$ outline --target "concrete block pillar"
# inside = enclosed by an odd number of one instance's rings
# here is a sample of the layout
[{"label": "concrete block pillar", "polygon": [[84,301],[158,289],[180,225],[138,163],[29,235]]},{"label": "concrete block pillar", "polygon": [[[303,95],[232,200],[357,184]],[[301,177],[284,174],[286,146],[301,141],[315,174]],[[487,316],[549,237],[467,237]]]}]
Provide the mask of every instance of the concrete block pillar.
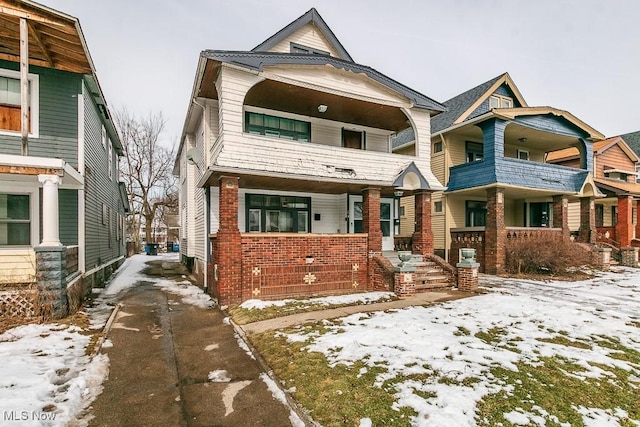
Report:
[{"label": "concrete block pillar", "polygon": [[617,214],[616,235],[616,239],[619,243],[621,247],[627,247],[631,246],[631,241],[633,238],[634,229],[633,224],[633,213],[632,196],[619,196],[617,204]]},{"label": "concrete block pillar", "polygon": [[426,256],[434,253],[434,239],[432,229],[431,200],[431,192],[422,190],[414,192],[415,208],[415,229],[412,238],[412,253]]},{"label": "concrete block pillar", "polygon": [[568,201],[567,197],[563,195],[553,196],[553,228],[562,228],[562,236],[563,240],[568,241],[570,237],[570,233],[568,219]]},{"label": "concrete block pillar", "polygon": [[595,201],[593,197],[584,197],[580,199],[580,218],[579,241],[585,243],[596,243]]},{"label": "concrete block pillar", "polygon": [[58,188],[61,182],[61,178],[57,175],[38,175],[38,181],[43,184],[42,207],[42,241],[40,245],[48,247],[61,246],[59,235],[59,215]]},{"label": "concrete block pillar", "polygon": [[621,247],[620,251],[621,253],[621,265],[631,267],[638,267],[638,252],[639,248],[635,247]]},{"label": "concrete block pillar", "polygon": [[66,247],[62,246],[53,246],[49,247],[39,246],[34,248],[36,256],[36,277],[39,296],[39,306],[40,314],[46,317],[51,317],[58,318],[66,316],[68,312],[68,304],[66,280]]},{"label": "concrete block pillar", "polygon": [[363,191],[363,228],[366,233],[368,233],[368,249],[369,257],[381,254],[382,252],[382,233],[380,223],[380,188],[369,187]]},{"label": "concrete block pillar", "polygon": [[504,189],[495,187],[486,190],[487,194],[487,219],[485,229],[485,272],[489,274],[499,274],[504,273],[504,266],[506,259],[506,230],[504,220]]},{"label": "concrete block pillar", "polygon": [[219,227],[213,250],[215,251],[214,259],[217,260],[217,269],[214,265],[213,283],[216,283],[216,275],[217,279],[216,293],[221,305],[238,303],[242,301],[242,257],[241,236],[238,226],[238,205],[239,177],[221,176],[219,182]]}]

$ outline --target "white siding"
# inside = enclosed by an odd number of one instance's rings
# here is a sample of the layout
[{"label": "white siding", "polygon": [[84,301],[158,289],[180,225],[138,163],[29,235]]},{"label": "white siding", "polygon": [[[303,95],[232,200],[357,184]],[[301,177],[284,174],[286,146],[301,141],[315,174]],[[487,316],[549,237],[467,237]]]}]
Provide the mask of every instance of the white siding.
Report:
[{"label": "white siding", "polygon": [[202,160],[199,165],[199,171],[195,171],[193,179],[194,197],[194,236],[192,248],[195,257],[201,260],[205,260],[205,251],[204,246],[206,237],[205,234],[204,197],[204,189],[196,187],[201,175],[200,171],[204,170],[205,131],[204,122],[201,120],[195,136],[196,147]]},{"label": "white siding", "polygon": [[579,231],[580,225],[580,202],[570,202],[568,205],[568,223],[570,231],[575,232]]},{"label": "white siding", "polygon": [[338,57],[338,55],[331,45],[317,28],[314,24],[309,23],[298,30],[269,50],[271,52],[275,52],[290,53],[290,42],[292,42],[330,53],[331,56]]}]

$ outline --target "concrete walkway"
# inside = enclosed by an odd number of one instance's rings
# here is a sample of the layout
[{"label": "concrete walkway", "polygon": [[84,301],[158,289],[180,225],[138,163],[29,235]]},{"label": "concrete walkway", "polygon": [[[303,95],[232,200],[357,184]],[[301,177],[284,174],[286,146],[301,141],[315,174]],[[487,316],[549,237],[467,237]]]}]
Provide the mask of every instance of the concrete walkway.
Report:
[{"label": "concrete walkway", "polygon": [[404,298],[394,301],[361,305],[357,305],[325,310],[316,311],[291,315],[247,324],[239,326],[246,334],[253,334],[288,327],[312,321],[342,317],[356,313],[391,310],[412,306],[420,306],[429,305],[437,302],[441,302],[453,300],[475,295],[474,293],[463,292],[455,290],[440,290],[431,292],[423,292],[411,297]]},{"label": "concrete walkway", "polygon": [[[121,308],[107,337],[114,346],[102,348],[110,360],[110,372],[102,393],[92,404],[90,426],[290,426],[290,409],[275,399],[260,376],[262,371],[256,360],[240,347],[232,327],[224,321],[225,315],[218,309],[204,309],[182,303],[181,297],[163,291],[149,283],[141,282],[120,298]],[[174,277],[180,281],[184,272],[175,265],[167,269],[166,262],[156,261],[146,273],[152,276]]]}]

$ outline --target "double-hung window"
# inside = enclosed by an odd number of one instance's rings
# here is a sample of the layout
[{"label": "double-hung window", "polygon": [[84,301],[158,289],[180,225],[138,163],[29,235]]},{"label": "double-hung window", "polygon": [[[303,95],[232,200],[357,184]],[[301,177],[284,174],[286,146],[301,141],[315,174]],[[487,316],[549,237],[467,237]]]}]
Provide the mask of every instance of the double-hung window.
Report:
[{"label": "double-hung window", "polygon": [[27,194],[4,194],[0,193],[0,247],[11,246],[27,246],[31,244],[30,196]]},{"label": "double-hung window", "polygon": [[474,142],[466,141],[466,154],[467,162],[479,161],[483,160],[483,144]]},{"label": "double-hung window", "polygon": [[[20,73],[12,70],[0,70],[0,133],[11,134],[20,133],[22,128],[21,99]],[[29,119],[28,124],[29,135],[33,137],[38,137],[38,116],[39,107],[38,92],[39,88],[38,81],[38,76],[33,74],[28,74],[28,96],[27,100],[28,114]]]},{"label": "double-hung window", "polygon": [[248,232],[282,232],[305,233],[310,232],[310,219],[311,199],[307,197],[267,195],[247,194],[246,228]]},{"label": "double-hung window", "polygon": [[486,202],[482,201],[465,201],[465,227],[471,227],[486,226],[487,208]]}]

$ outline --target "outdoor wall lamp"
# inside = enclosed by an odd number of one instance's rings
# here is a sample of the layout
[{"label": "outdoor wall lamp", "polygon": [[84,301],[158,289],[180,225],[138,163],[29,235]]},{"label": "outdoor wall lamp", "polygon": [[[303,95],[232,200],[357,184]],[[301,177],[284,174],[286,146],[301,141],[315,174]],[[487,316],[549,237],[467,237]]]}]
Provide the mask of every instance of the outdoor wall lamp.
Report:
[{"label": "outdoor wall lamp", "polygon": [[327,105],[321,104],[317,107],[319,113],[325,113],[327,111],[328,107]]}]

